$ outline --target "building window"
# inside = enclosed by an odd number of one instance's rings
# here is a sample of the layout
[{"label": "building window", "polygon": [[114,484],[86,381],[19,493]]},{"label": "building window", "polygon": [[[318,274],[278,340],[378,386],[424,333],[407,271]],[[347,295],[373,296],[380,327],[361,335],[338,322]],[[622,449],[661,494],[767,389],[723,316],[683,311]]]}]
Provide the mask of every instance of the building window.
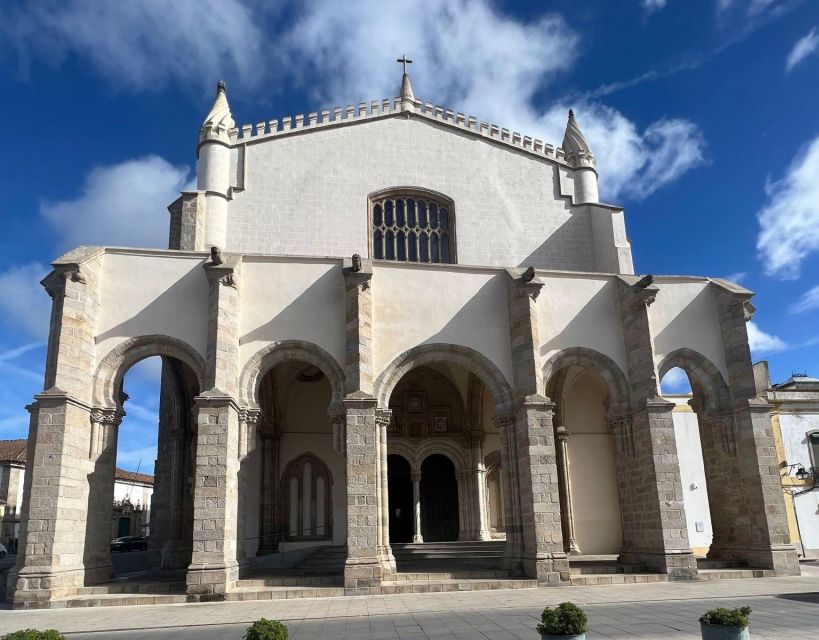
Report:
[{"label": "building window", "polygon": [[807,434],[807,441],[809,450],[811,467],[815,470],[819,470],[819,432],[812,432]]},{"label": "building window", "polygon": [[332,539],[332,477],[327,467],[321,460],[311,453],[305,453],[288,463],[282,477],[282,521],[285,525],[285,538],[292,540],[321,539]]},{"label": "building window", "polygon": [[427,191],[402,189],[379,193],[370,197],[370,213],[372,248],[371,255],[375,259],[409,262],[442,263],[456,263],[455,238],[455,223],[452,201],[442,195]]}]

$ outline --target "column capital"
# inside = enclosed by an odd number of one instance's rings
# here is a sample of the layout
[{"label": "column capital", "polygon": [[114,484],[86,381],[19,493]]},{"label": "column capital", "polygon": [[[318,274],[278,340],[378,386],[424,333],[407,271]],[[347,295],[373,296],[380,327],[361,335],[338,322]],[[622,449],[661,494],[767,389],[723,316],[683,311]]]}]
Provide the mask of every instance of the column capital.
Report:
[{"label": "column capital", "polygon": [[204,263],[203,267],[210,283],[218,283],[238,290],[239,278],[239,268],[242,262],[242,255],[236,254],[221,254],[215,246],[211,251],[211,260]]},{"label": "column capital", "polygon": [[344,258],[342,265],[342,272],[344,276],[346,285],[362,289],[368,289],[373,275],[372,261],[368,259],[362,259],[358,254],[354,254],[351,258]]},{"label": "column capital", "polygon": [[568,440],[568,436],[570,435],[565,426],[559,425],[561,426],[556,427],[555,432],[557,439],[562,442],[566,442]]},{"label": "column capital", "polygon": [[533,266],[526,269],[516,268],[505,269],[510,281],[511,289],[514,293],[515,297],[528,297],[534,302],[539,295],[544,283],[537,278]]},{"label": "column capital", "polygon": [[493,420],[495,425],[497,429],[501,432],[505,431],[508,427],[513,427],[515,423],[515,418],[514,414],[508,414],[504,415],[495,416]]},{"label": "column capital", "polygon": [[410,476],[412,482],[420,482],[422,478],[422,472],[419,470],[415,470],[411,471]]},{"label": "column capital", "polygon": [[383,428],[388,428],[388,427],[392,421],[393,414],[392,410],[388,409],[376,409],[375,416],[376,426]]},{"label": "column capital", "polygon": [[91,410],[89,416],[91,423],[110,425],[114,427],[119,427],[126,412],[115,408],[96,407]]}]

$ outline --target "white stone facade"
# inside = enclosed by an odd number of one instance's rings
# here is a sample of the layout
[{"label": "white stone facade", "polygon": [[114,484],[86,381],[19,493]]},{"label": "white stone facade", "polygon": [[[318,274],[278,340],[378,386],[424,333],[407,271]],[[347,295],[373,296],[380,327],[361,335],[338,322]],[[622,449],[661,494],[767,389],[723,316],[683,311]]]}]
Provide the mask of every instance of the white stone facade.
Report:
[{"label": "white stone facade", "polygon": [[[164,357],[156,492],[153,497],[152,542],[163,570],[185,570],[190,599],[223,599],[244,573],[272,554],[332,543],[347,545],[343,581],[347,593],[383,593],[399,568],[391,548],[401,521],[392,455],[404,455],[409,465],[403,497],[414,517],[406,533],[413,538],[504,539],[503,570],[549,585],[565,584],[578,545],[678,579],[696,576],[672,416],[674,405],[659,397],[658,376],[674,366],[684,367],[698,384],[697,411],[714,426],[702,445],[708,474],[730,473],[744,480],[713,497],[728,515],[716,523],[710,557],[790,574],[798,571],[780,492],[769,489],[775,469],[768,403],[756,394],[747,339],[751,292],[716,278],[634,277],[621,209],[595,203],[594,159],[572,117],[566,134],[570,153],[416,101],[408,94],[361,117],[342,110],[273,132],[234,129],[223,86],[200,134],[200,189],[172,204],[169,251],[83,247],[60,259],[44,283],[54,301],[45,390],[33,403],[23,551],[11,579],[16,606],[50,606],[110,576],[110,556],[97,528],[113,485],[113,462],[123,402],[119,386],[128,367],[148,356]],[[398,186],[440,192],[453,201],[457,265],[369,260],[369,194]],[[433,497],[423,468],[436,455],[435,474],[452,490]],[[602,495],[578,471],[578,464],[594,464],[608,484]],[[39,500],[58,491],[55,503]]]}]

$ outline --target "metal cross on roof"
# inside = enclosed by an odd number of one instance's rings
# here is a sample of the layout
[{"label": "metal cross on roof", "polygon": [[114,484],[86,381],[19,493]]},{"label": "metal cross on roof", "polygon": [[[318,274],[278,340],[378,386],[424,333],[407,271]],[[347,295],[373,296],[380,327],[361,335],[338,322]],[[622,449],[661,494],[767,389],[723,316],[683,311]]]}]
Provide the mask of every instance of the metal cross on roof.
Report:
[{"label": "metal cross on roof", "polygon": [[404,55],[403,53],[402,58],[397,59],[397,62],[399,62],[403,64],[403,73],[406,74],[406,64],[410,64],[413,62],[411,59],[407,59],[405,53]]}]

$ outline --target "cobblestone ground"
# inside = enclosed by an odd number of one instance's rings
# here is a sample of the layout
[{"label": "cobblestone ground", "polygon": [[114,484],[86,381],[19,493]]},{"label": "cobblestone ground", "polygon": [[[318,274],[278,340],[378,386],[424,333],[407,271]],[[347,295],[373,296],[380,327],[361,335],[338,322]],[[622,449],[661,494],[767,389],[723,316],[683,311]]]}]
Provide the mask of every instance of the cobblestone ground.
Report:
[{"label": "cobblestone ground", "polygon": [[72,640],[167,638],[178,640],[239,640],[250,622],[261,617],[279,618],[289,626],[291,640],[333,639],[368,640],[515,640],[537,640],[535,627],[540,608],[569,599],[585,607],[590,621],[589,640],[606,638],[699,639],[698,615],[712,606],[752,606],[751,637],[755,640],[815,640],[819,629],[819,570],[810,568],[803,577],[735,580],[707,583],[671,583],[460,593],[384,596],[260,602],[249,602],[47,611],[0,611],[0,634],[25,627],[58,628]]}]

